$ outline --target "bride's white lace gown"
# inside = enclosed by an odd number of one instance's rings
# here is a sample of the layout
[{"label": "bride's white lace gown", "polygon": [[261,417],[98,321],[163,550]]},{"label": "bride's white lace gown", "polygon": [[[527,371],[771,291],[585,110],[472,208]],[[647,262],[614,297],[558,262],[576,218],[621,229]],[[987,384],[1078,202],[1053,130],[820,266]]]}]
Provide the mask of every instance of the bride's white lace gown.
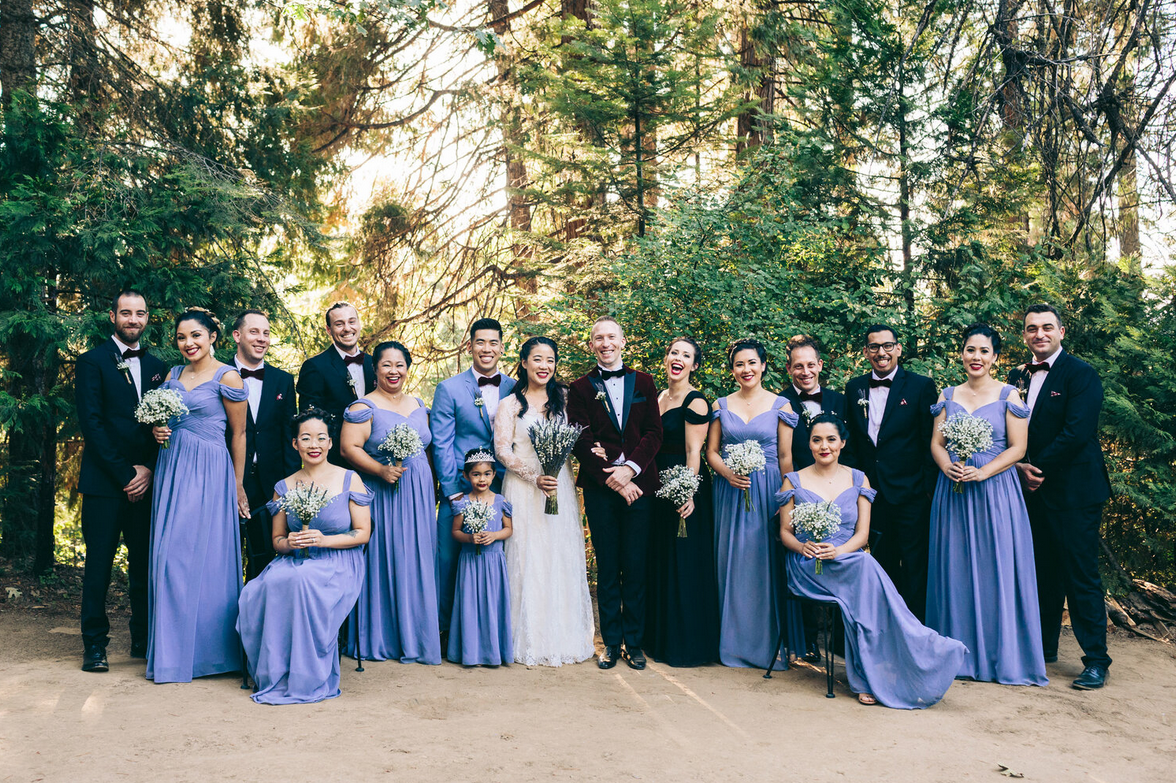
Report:
[{"label": "bride's white lace gown", "polygon": [[513,505],[512,534],[504,543],[510,588],[511,618],[515,661],[523,664],[553,666],[584,661],[594,654],[594,624],[586,572],[585,547],[576,492],[569,464],[565,464],[558,477],[558,516],[544,515],[545,497],[534,482],[540,474],[540,465],[527,433],[530,428],[543,414],[533,406],[519,419],[520,404],[512,393],[500,403],[495,419],[494,444],[497,458],[507,469],[501,494]]}]

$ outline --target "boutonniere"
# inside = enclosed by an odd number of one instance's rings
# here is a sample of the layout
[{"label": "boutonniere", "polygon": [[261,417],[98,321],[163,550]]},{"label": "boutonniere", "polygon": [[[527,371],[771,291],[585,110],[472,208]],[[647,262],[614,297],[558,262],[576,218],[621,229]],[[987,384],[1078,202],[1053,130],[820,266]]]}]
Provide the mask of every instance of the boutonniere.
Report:
[{"label": "boutonniere", "polygon": [[811,427],[813,419],[815,418],[815,414],[810,411],[808,407],[801,403],[801,415],[804,419],[807,425]]},{"label": "boutonniere", "polygon": [[602,391],[598,391],[595,396],[595,400],[603,402],[607,400],[607,396],[606,392]]},{"label": "boutonniere", "polygon": [[482,396],[479,393],[474,399],[474,406],[480,409],[484,407],[484,401]]},{"label": "boutonniere", "polygon": [[867,394],[863,389],[859,393],[859,397],[857,401],[858,405],[864,412],[868,411],[869,404],[869,400]]},{"label": "boutonniere", "polygon": [[133,385],[133,379],[131,375],[129,362],[121,357],[121,355],[115,355],[116,365],[116,369],[121,372],[122,372],[128,383]]},{"label": "boutonniere", "polygon": [[356,387],[355,379],[348,373],[346,382],[349,387],[354,391]]}]

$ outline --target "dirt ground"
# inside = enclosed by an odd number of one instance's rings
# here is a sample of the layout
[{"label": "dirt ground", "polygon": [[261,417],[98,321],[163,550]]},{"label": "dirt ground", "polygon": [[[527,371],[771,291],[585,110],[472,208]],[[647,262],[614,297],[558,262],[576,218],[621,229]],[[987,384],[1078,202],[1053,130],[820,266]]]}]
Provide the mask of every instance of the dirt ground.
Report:
[{"label": "dirt ground", "polygon": [[1001,781],[1000,764],[1034,781],[1172,781],[1176,773],[1176,649],[1115,633],[1111,682],[1102,692],[1082,693],[1068,687],[1081,668],[1077,646],[1068,632],[1046,689],[957,682],[937,707],[911,712],[859,706],[845,687],[841,668],[836,699],[825,699],[822,672],[802,665],[766,681],[758,671],[722,668],[674,669],[653,663],[644,673],[623,667],[602,673],[592,662],[555,669],[513,666],[496,670],[370,662],[362,674],[345,658],[341,698],[314,705],[276,707],[253,704],[233,676],[206,678],[191,684],[154,685],[143,678],[144,664],[128,657],[125,621],[118,622],[107,675],[82,673],[76,614],[0,608],[0,781],[167,781],[338,780],[459,781],[602,780],[745,781]]}]

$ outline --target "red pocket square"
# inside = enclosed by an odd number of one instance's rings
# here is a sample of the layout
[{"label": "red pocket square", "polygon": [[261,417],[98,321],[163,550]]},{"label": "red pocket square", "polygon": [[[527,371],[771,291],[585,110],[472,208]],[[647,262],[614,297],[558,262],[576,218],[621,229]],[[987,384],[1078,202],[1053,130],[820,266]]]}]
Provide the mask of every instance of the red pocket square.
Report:
[{"label": "red pocket square", "polygon": [[161,380],[161,376],[160,374],[156,374],[152,377],[151,381],[157,381]]},{"label": "red pocket square", "polygon": [[1051,397],[1060,397],[1061,393],[1057,391],[1051,391]]},{"label": "red pocket square", "polygon": [[905,399],[901,399],[900,401],[900,405],[907,405],[907,401]]},{"label": "red pocket square", "polygon": [[276,400],[280,400],[279,401],[283,399],[283,395],[280,393],[276,396]]}]

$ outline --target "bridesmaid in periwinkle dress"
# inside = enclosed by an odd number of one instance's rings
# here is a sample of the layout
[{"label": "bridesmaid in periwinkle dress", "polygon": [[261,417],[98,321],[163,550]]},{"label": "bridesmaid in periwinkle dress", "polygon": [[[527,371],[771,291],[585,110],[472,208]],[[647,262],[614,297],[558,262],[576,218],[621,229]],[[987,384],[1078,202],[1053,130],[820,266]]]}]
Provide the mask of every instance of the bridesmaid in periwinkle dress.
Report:
[{"label": "bridesmaid in periwinkle dress", "polygon": [[[1000,383],[990,375],[1001,348],[1000,336],[986,324],[976,324],[965,329],[962,359],[968,380],[962,385],[946,389],[932,408],[937,424],[959,412],[985,419],[992,425],[992,448],[961,463],[947,448],[943,435],[936,428],[931,445],[933,456],[941,471],[932,502],[927,612],[927,625],[966,644],[969,649],[958,677],[1016,685],[1048,685],[1043,654],[1032,535],[1027,511],[1016,471],[1012,469],[1026,452],[1029,408],[1022,404],[1015,388]],[[952,485],[962,481],[963,493],[955,492]]]},{"label": "bridesmaid in periwinkle dress", "polygon": [[[453,503],[454,517],[451,535],[461,546],[456,569],[455,596],[446,655],[449,660],[466,666],[511,664],[514,657],[512,641],[510,594],[503,544],[512,534],[513,507],[503,496],[492,491],[490,486],[496,477],[496,465],[492,452],[476,449],[466,453],[463,472],[473,491]],[[494,507],[494,517],[483,531],[471,534],[464,531],[464,515],[473,500]]]},{"label": "bridesmaid in periwinkle dress", "polygon": [[[766,668],[777,647],[781,621],[785,623],[790,649],[804,649],[803,623],[795,602],[781,600],[778,587],[781,551],[774,520],[778,507],[776,497],[782,474],[791,471],[792,430],[799,418],[786,399],[763,389],[762,381],[767,369],[765,347],[754,339],[741,339],[728,349],[728,366],[741,388],[714,404],[707,446],[707,462],[718,476],[714,488],[715,541],[720,613],[719,657],[724,666]],[[727,447],[749,440],[758,440],[765,454],[766,467],[748,477],[736,476],[723,462]],[[745,507],[744,488],[750,488],[751,511]]]},{"label": "bridesmaid in periwinkle dress", "polygon": [[[868,539],[870,505],[876,495],[862,472],[838,464],[849,431],[834,413],[822,413],[812,420],[809,443],[816,463],[800,471],[787,474],[777,500],[781,503],[780,536],[788,552],[785,560],[790,589],[799,596],[838,603],[846,631],[845,659],[848,682],[862,704],[880,703],[891,708],[922,709],[937,703],[951,686],[965,654],[964,644],[942,636],[922,625],[910,611],[880,564],[862,548]],[[796,504],[834,502],[841,512],[840,526],[833,535],[818,543],[803,533],[795,533],[790,519]],[[823,572],[816,573],[818,558]]]},{"label": "bridesmaid in periwinkle dress", "polygon": [[[664,437],[656,462],[659,471],[675,465],[687,465],[703,479],[695,498],[680,509],[659,498],[655,503],[652,523],[647,592],[646,630],[643,637],[647,654],[672,666],[698,666],[718,661],[719,612],[714,555],[714,524],[710,472],[701,465],[709,419],[709,407],[705,397],[690,384],[691,373],[699,368],[702,352],[696,341],[686,336],[674,339],[668,347],[663,363],[669,386],[659,397]],[[685,517],[686,537],[678,537],[680,515]]]},{"label": "bridesmaid in periwinkle dress", "polygon": [[[332,444],[324,411],[312,408],[295,416],[295,445],[303,464],[302,469],[276,484],[274,499],[268,505],[273,521],[273,544],[276,555],[259,576],[245,585],[240,597],[238,627],[256,689],[251,697],[256,703],[274,704],[312,703],[339,696],[338,630],[354,606],[364,580],[365,567],[362,546],[369,540],[371,496],[356,473],[328,463],[327,456]],[[298,516],[281,508],[281,499],[300,483],[325,488],[331,497],[304,533]]]},{"label": "bridesmaid in periwinkle dress", "polygon": [[[241,670],[239,639],[235,627],[243,573],[237,519],[250,513],[243,485],[247,391],[237,371],[216,360],[213,350],[221,329],[207,311],[192,309],[179,316],[175,325],[176,344],[190,364],[173,368],[163,386],[181,393],[189,412],[167,426],[152,428],[157,441],[169,447],[160,449],[154,480],[149,590],[149,631],[146,677],[157,682],[190,682],[192,678]],[[231,432],[232,453],[226,445],[226,426]]]},{"label": "bridesmaid in periwinkle dress", "polygon": [[[434,557],[437,545],[435,484],[426,449],[430,446],[429,411],[421,399],[404,394],[412,359],[407,347],[390,340],[375,347],[373,355],[378,388],[351,406],[344,414],[342,455],[365,475],[365,483],[373,490],[371,538],[367,548],[367,578],[357,606],[358,624],[353,613],[348,632],[347,654],[354,657],[358,650],[368,660],[396,659],[403,663],[441,664]],[[425,449],[405,461],[397,468],[388,454],[378,449],[391,429],[405,422],[417,431]]]}]

